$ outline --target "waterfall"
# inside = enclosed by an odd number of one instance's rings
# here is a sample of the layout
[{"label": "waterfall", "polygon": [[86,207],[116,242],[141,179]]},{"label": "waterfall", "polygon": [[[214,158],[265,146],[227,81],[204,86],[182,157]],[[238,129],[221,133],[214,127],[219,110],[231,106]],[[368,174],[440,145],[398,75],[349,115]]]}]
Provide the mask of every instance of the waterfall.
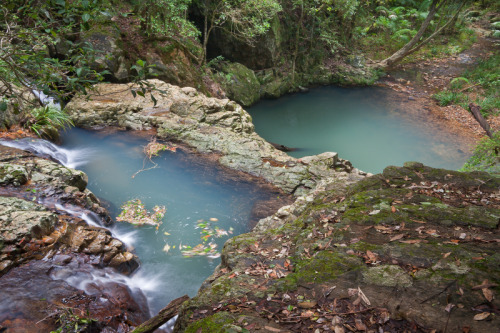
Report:
[{"label": "waterfall", "polygon": [[59,162],[63,165],[70,168],[75,168],[84,164],[88,161],[88,157],[92,154],[92,150],[88,149],[78,149],[70,150],[62,148],[48,141],[42,139],[26,138],[15,140],[0,140],[0,144],[6,146],[23,150],[29,151],[37,155],[44,157],[49,157]]}]

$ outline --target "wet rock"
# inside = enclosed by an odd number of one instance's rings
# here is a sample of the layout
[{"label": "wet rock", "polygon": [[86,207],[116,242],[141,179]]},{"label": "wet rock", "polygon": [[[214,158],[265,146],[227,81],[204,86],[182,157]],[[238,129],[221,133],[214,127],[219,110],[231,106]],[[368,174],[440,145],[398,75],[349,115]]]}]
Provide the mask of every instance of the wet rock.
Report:
[{"label": "wet rock", "polygon": [[24,185],[28,180],[28,174],[26,168],[18,165],[14,165],[7,163],[2,163],[0,166],[0,185],[4,186],[8,185],[12,185],[17,186]]},{"label": "wet rock", "polygon": [[[127,285],[115,278],[116,274],[112,271],[96,269],[88,263],[88,257],[84,256],[76,257],[69,255],[59,254],[50,259],[43,261],[33,261],[13,269],[0,278],[0,282],[2,286],[2,296],[0,300],[0,328],[7,329],[8,332],[38,333],[55,331],[59,327],[67,325],[85,327],[90,322],[92,332],[125,332],[147,319],[149,315],[145,297],[140,292],[131,290]],[[86,323],[80,322],[69,314],[92,320]],[[83,287],[84,291],[77,287]]]}]

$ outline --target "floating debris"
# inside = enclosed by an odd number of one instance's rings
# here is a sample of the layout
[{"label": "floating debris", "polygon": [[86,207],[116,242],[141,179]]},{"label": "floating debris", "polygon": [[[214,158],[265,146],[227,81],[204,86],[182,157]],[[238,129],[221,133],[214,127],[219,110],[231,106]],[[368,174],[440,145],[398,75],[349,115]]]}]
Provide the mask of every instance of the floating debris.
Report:
[{"label": "floating debris", "polygon": [[157,227],[161,224],[166,211],[165,206],[159,206],[157,205],[153,207],[153,213],[147,211],[142,203],[140,199],[134,199],[129,201],[128,201],[121,206],[122,210],[121,214],[115,219],[118,221],[128,222],[134,225],[153,225]]}]

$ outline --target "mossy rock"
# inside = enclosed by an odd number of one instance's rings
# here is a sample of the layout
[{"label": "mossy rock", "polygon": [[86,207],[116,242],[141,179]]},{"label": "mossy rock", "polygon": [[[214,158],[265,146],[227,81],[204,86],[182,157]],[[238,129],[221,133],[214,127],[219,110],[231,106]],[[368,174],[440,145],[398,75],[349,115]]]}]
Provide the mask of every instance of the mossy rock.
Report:
[{"label": "mossy rock", "polygon": [[218,312],[210,316],[204,318],[191,324],[186,328],[184,332],[187,333],[236,333],[237,331],[232,324],[235,320],[233,315],[227,312]]},{"label": "mossy rock", "polygon": [[216,78],[226,92],[229,98],[245,106],[250,106],[260,99],[260,84],[254,72],[245,66],[239,63],[229,63],[225,62],[220,65],[219,71]]},{"label": "mossy rock", "polygon": [[352,271],[364,269],[364,264],[358,257],[340,252],[320,251],[313,258],[297,261],[294,273],[288,275],[285,280],[286,289],[296,289],[298,284],[319,283],[329,281],[333,281],[339,277]]}]

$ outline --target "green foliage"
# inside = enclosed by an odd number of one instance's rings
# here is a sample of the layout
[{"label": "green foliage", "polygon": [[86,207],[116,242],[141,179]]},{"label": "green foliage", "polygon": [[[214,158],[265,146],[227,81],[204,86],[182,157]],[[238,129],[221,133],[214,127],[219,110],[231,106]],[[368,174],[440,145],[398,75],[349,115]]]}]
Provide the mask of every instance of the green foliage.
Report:
[{"label": "green foliage", "polygon": [[481,62],[475,67],[464,72],[463,76],[455,78],[450,81],[450,90],[445,90],[435,94],[433,97],[438,101],[439,105],[444,106],[455,104],[467,109],[470,102],[473,102],[481,107],[481,113],[486,117],[492,114],[498,114],[500,107],[500,53],[497,52],[489,58]]},{"label": "green foliage", "polygon": [[500,175],[500,131],[496,131],[498,132],[493,133],[493,138],[483,138],[474,149],[473,155],[469,158],[460,171],[485,171],[491,173]]},{"label": "green foliage", "polygon": [[479,103],[482,107],[484,112],[491,114],[497,114],[500,110],[500,52],[497,52],[487,59],[481,62],[475,67],[465,72],[463,76],[469,80],[472,85],[478,85],[483,89],[482,98],[478,98]]},{"label": "green foliage", "polygon": [[68,114],[59,108],[53,105],[46,105],[46,106],[35,108],[30,111],[28,115],[28,118],[25,122],[25,127],[29,129],[40,137],[54,138],[54,133],[56,133],[61,129],[63,129],[69,126],[74,126]]},{"label": "green foliage", "polygon": [[[29,90],[34,89],[42,91],[47,95],[55,94],[61,101],[76,91],[84,92],[97,82],[102,81],[104,73],[96,72],[90,65],[94,61],[95,53],[89,44],[77,44],[71,41],[77,33],[87,30],[95,19],[104,15],[109,15],[102,6],[106,2],[95,0],[76,0],[72,1],[56,0],[29,0],[25,1],[17,0],[5,0],[0,3],[0,37],[2,44],[0,51],[0,80],[6,88],[6,98],[14,98],[19,87],[23,87]],[[63,41],[67,56],[63,59],[51,55],[58,46],[62,45]],[[32,98],[24,98],[24,102],[33,104],[37,101]]]},{"label": "green foliage", "polygon": [[466,96],[463,94],[458,92],[445,90],[437,93],[433,95],[433,98],[439,102],[437,103],[441,106],[447,106],[453,104],[460,104],[466,102],[465,100]]},{"label": "green foliage", "polygon": [[59,326],[59,328],[50,333],[70,333],[85,332],[89,332],[97,330],[96,323],[98,322],[94,319],[90,318],[90,315],[87,309],[86,316],[78,315],[74,313],[73,309],[69,308],[59,309],[57,313],[58,317],[56,321]]},{"label": "green foliage", "polygon": [[176,39],[191,38],[199,37],[200,33],[193,23],[187,19],[188,10],[192,0],[141,0],[139,1],[134,1],[135,10],[139,18],[142,22],[142,25],[148,35],[162,36],[171,37]]}]

